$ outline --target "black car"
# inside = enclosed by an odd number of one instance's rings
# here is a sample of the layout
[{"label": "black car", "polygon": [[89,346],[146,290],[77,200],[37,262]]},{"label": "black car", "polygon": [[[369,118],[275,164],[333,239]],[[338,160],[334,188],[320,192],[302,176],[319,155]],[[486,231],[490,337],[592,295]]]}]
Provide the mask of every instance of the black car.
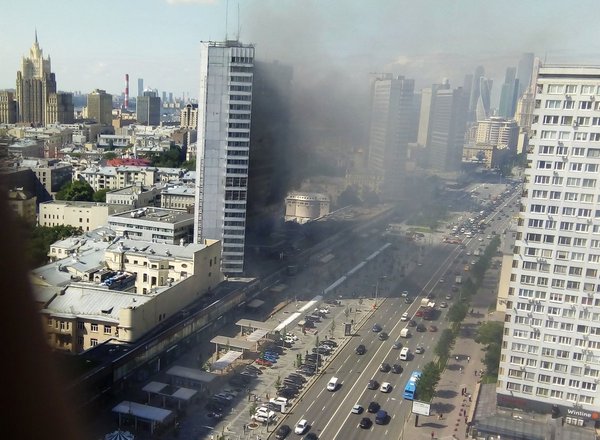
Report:
[{"label": "black car", "polygon": [[384,341],[382,340],[386,340],[388,338],[388,334],[385,332],[380,332],[378,336],[379,340]]},{"label": "black car", "polygon": [[406,297],[404,301],[405,301],[406,304],[410,304],[415,300],[411,297]]},{"label": "black car", "polygon": [[416,326],[417,333],[418,332],[425,332],[427,329],[425,325],[421,323]]},{"label": "black car", "polygon": [[391,368],[391,372],[395,374],[400,374],[404,371],[403,370],[402,366],[398,364],[394,364]]},{"label": "black car", "polygon": [[368,417],[363,417],[360,422],[359,426],[364,429],[368,429],[372,426],[372,422],[370,418]]},{"label": "black car", "polygon": [[369,413],[376,413],[380,408],[380,406],[377,402],[373,401],[369,404],[367,411],[368,410]]},{"label": "black car", "polygon": [[332,347],[337,348],[338,347],[338,343],[332,340],[324,340],[320,343],[323,345],[328,345]]},{"label": "black car", "polygon": [[331,353],[331,349],[329,347],[323,346],[318,346],[320,347],[313,348],[312,351],[314,353],[318,353],[322,355],[328,355]]},{"label": "black car", "polygon": [[390,371],[391,369],[391,367],[389,363],[387,363],[385,362],[381,364],[380,369],[381,372],[386,372],[386,373]]},{"label": "black car", "polygon": [[318,440],[318,436],[313,432],[310,432],[304,436],[303,439],[304,440]]},{"label": "black car", "polygon": [[295,378],[299,380],[304,383],[308,380],[303,376],[299,374],[295,373],[290,373],[288,376],[288,377],[293,378]]},{"label": "black car", "polygon": [[287,425],[281,425],[274,435],[277,440],[281,440],[287,437],[287,435],[291,432],[291,428]]},{"label": "black car", "polygon": [[417,325],[415,320],[412,320],[412,319],[408,321],[408,327],[413,327]]},{"label": "black car", "polygon": [[379,383],[375,380],[373,379],[368,382],[367,388],[371,390],[377,390],[379,387]]},{"label": "black car", "polygon": [[209,401],[205,406],[206,409],[212,412],[219,413],[223,413],[224,411],[225,410],[223,405],[218,404],[218,403],[213,401]]},{"label": "black car", "polygon": [[380,332],[382,329],[381,325],[377,324],[374,324],[372,328],[372,331],[375,332]]},{"label": "black car", "polygon": [[277,391],[277,395],[283,397],[284,397],[289,399],[294,397],[299,393],[295,390],[294,390],[287,388],[282,388]]},{"label": "black car", "polygon": [[360,355],[362,355],[366,353],[366,347],[362,344],[356,348],[356,353]]}]

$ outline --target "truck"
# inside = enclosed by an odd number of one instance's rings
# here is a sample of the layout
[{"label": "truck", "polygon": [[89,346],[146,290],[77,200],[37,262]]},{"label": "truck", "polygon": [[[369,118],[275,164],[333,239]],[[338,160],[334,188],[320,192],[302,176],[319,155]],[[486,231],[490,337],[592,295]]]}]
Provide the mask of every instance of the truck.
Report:
[{"label": "truck", "polygon": [[455,278],[455,284],[462,284],[462,277],[461,275],[457,275]]},{"label": "truck", "polygon": [[429,303],[429,299],[427,298],[422,298],[420,306],[423,307],[427,307],[428,303]]},{"label": "truck", "polygon": [[409,328],[405,328],[401,330],[400,335],[401,337],[405,338],[409,338],[411,334]]}]

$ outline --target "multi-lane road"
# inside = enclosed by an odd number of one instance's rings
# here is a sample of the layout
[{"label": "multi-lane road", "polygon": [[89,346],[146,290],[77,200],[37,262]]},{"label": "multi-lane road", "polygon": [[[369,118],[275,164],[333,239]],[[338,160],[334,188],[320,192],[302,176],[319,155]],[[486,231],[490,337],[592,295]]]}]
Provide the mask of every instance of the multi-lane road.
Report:
[{"label": "multi-lane road", "polygon": [[[425,364],[434,359],[434,350],[438,337],[438,333],[449,325],[445,318],[448,309],[440,309],[434,324],[439,328],[438,332],[418,332],[411,327],[412,338],[400,338],[400,332],[407,324],[399,319],[405,311],[414,319],[420,321],[414,316],[423,297],[430,292],[434,294],[437,302],[441,301],[449,291],[455,274],[463,269],[464,254],[488,243],[487,237],[481,243],[478,236],[465,241],[465,249],[449,244],[439,244],[434,252],[427,254],[422,264],[398,285],[391,289],[397,293],[407,288],[411,297],[417,297],[412,304],[406,304],[403,298],[391,297],[381,301],[379,306],[358,330],[356,335],[343,346],[338,348],[326,368],[281,422],[292,427],[301,419],[307,419],[310,425],[310,431],[314,432],[322,439],[344,439],[385,438],[402,438],[405,422],[411,410],[412,402],[402,399],[405,384],[413,370],[422,370]],[[502,202],[487,219],[490,225],[487,232],[504,230],[510,220],[506,207],[514,203],[517,193]],[[362,417],[369,417],[374,423],[375,417],[366,410],[371,401],[377,402],[391,416],[385,425],[373,424],[369,429],[363,429],[358,426]],[[393,390],[388,393],[366,389],[370,379],[392,383]],[[397,339],[411,349],[412,357],[407,361],[399,361],[399,350],[393,348],[393,344]],[[405,370],[400,374],[380,372],[379,367],[384,362],[401,364]],[[337,377],[342,384],[336,392],[327,391],[327,384],[332,377]],[[379,340],[377,333],[371,330],[377,322],[390,337],[384,341]],[[351,413],[353,406],[358,403],[366,409],[361,415]],[[354,352],[359,344],[364,344],[368,350],[365,355],[359,355]],[[414,349],[419,344],[425,347],[424,354],[415,354]]]}]

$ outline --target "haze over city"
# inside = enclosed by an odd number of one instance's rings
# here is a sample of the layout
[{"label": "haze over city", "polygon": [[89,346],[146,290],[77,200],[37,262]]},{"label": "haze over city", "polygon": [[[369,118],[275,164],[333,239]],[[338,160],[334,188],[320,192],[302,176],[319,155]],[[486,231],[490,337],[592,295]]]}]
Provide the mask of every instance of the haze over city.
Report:
[{"label": "haze over city", "polygon": [[4,222],[0,237],[9,264],[2,264],[3,315],[11,330],[3,347],[13,371],[2,392],[11,416],[2,421],[21,438],[132,440],[383,440],[600,440],[600,46],[597,1],[521,0],[122,0],[41,2],[24,0],[3,8],[0,50],[0,208]]},{"label": "haze over city", "polygon": [[[559,63],[583,60],[588,64],[600,63],[600,42],[597,37],[595,10],[598,4],[590,0],[577,2],[577,8],[564,8],[564,2],[556,0],[540,1],[406,1],[383,0],[372,3],[357,0],[309,1],[246,0],[150,0],[86,2],[67,1],[51,2],[24,0],[12,4],[3,10],[4,25],[0,48],[0,88],[14,88],[14,72],[30,46],[36,27],[42,48],[51,55],[60,90],[86,93],[100,87],[115,95],[124,91],[124,74],[129,72],[131,79],[144,78],[146,86],[196,98],[198,91],[199,41],[237,37],[239,3],[239,34],[241,41],[256,44],[257,56],[264,60],[277,60],[294,65],[295,78],[317,86],[327,82],[328,75],[335,75],[335,82],[352,84],[345,91],[366,86],[368,72],[392,71],[415,79],[417,88],[426,86],[447,76],[453,84],[462,83],[464,74],[483,64],[487,74],[499,85],[506,66],[514,64],[522,52],[532,52],[549,62]],[[226,33],[225,28],[227,3],[229,9]]]}]

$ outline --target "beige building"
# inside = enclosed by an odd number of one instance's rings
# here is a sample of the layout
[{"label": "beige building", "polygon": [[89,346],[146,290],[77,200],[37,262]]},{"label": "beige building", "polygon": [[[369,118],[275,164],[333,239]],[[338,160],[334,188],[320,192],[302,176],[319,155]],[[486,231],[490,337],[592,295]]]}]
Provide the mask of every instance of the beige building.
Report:
[{"label": "beige building", "polygon": [[107,225],[109,215],[128,210],[129,206],[110,205],[105,203],[74,201],[50,201],[39,204],[39,211],[38,226],[50,226],[67,225],[75,227],[79,227],[84,231],[89,231]]},{"label": "beige building", "polygon": [[34,173],[37,179],[50,195],[56,194],[62,187],[66,183],[70,182],[72,179],[72,172],[73,168],[70,164],[54,159],[47,159],[37,158],[35,159],[26,159],[21,162],[20,166],[23,168],[30,168]]},{"label": "beige building", "polygon": [[[224,279],[219,270],[220,241],[208,241],[202,244],[170,245],[121,239],[98,251],[94,245],[81,250],[75,258],[69,257],[35,270],[32,276],[45,330],[52,348],[73,353],[78,353],[108,341],[115,343],[133,343],[152,329],[216,287]],[[134,279],[135,285],[121,282]],[[81,281],[72,282],[73,278]]]},{"label": "beige building", "polygon": [[330,200],[328,196],[317,193],[302,193],[297,192],[291,193],[286,197],[286,206],[285,221],[293,221],[302,224],[323,216],[329,214],[330,210]]},{"label": "beige building", "polygon": [[128,210],[110,215],[108,219],[108,226],[121,236],[152,242],[177,244],[181,242],[191,242],[193,235],[193,215],[179,210],[167,209],[151,207],[143,207],[145,208],[134,210]]},{"label": "beige building", "polygon": [[197,129],[198,125],[198,104],[194,104],[190,103],[185,106],[181,111],[180,116],[180,126],[191,129]]},{"label": "beige building", "polygon": [[17,107],[15,97],[13,93],[9,91],[0,91],[0,124],[12,124],[16,123],[17,117]]},{"label": "beige building", "polygon": [[194,187],[191,183],[187,185],[179,185],[163,188],[161,194],[161,208],[176,209],[188,212],[192,212],[195,205],[195,192]]},{"label": "beige building", "polygon": [[112,125],[112,95],[105,92],[105,90],[96,89],[87,96],[87,117],[103,125]]},{"label": "beige building", "polygon": [[117,167],[103,166],[101,167],[93,166],[77,172],[74,178],[81,178],[88,182],[92,188],[96,191],[103,189],[108,189],[112,190],[121,189],[132,185],[135,183],[139,183],[145,186],[151,186],[158,182],[158,169],[150,167],[130,166],[123,166]]},{"label": "beige building", "polygon": [[110,191],[106,193],[106,203],[111,204],[128,206],[131,209],[149,206],[156,206],[160,197],[160,189],[155,186],[150,187],[136,182],[135,184],[124,188]]}]

